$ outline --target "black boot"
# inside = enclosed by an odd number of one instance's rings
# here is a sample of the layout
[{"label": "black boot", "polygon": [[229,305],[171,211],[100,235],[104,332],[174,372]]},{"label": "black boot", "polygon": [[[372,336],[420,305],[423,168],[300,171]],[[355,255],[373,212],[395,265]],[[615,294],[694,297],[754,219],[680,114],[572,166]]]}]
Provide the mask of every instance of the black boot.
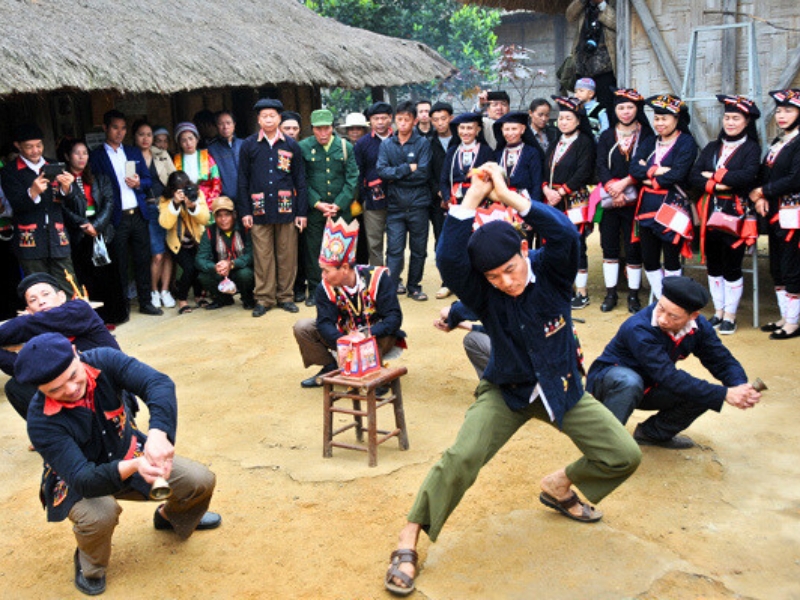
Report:
[{"label": "black boot", "polygon": [[633,314],[637,313],[642,308],[639,296],[638,290],[630,290],[628,296],[627,301],[628,307],[628,311]]},{"label": "black boot", "polygon": [[616,287],[607,288],[607,293],[602,303],[600,308],[602,312],[609,312],[615,308],[618,301],[618,297]]}]

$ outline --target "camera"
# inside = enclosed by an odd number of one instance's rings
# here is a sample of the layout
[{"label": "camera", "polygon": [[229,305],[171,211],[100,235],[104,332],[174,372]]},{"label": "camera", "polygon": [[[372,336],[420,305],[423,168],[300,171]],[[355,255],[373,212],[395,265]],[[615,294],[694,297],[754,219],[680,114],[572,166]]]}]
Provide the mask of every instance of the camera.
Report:
[{"label": "camera", "polygon": [[596,51],[602,40],[602,26],[599,21],[600,13],[599,7],[590,0],[588,0],[585,7],[585,22],[583,36],[583,48],[586,53],[591,54]]},{"label": "camera", "polygon": [[198,187],[193,184],[189,184],[185,186],[183,191],[187,201],[194,203],[198,200]]}]

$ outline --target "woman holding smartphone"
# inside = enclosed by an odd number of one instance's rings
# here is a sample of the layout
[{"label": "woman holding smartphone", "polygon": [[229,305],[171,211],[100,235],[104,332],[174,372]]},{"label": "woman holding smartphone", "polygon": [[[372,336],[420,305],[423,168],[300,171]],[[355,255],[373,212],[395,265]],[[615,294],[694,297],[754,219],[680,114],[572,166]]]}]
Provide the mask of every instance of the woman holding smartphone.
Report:
[{"label": "woman holding smartphone", "polygon": [[68,170],[75,178],[76,191],[83,196],[85,209],[79,214],[72,213],[72,220],[77,226],[70,230],[73,264],[78,280],[86,289],[91,300],[104,303],[96,310],[105,323],[114,325],[122,323],[128,320],[126,301],[119,292],[122,288],[119,278],[119,269],[112,263],[96,266],[92,260],[95,241],[101,235],[109,251],[114,234],[114,228],[111,222],[114,205],[113,188],[110,179],[102,174],[94,174],[89,164],[89,153],[87,145],[81,140],[66,137],[59,144],[57,151],[58,159],[67,165]]}]

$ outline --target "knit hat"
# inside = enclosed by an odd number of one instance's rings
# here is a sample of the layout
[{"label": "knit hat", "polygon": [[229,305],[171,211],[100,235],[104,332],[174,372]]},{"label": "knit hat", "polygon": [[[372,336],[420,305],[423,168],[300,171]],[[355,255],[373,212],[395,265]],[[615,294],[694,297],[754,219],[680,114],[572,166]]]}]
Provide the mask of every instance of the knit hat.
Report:
[{"label": "knit hat", "polygon": [[281,101],[276,99],[267,98],[263,98],[256,102],[253,108],[257,113],[265,109],[271,109],[275,110],[279,113],[282,113],[284,111],[284,107]]},{"label": "knit hat", "polygon": [[345,263],[354,264],[359,230],[359,223],[355,219],[348,224],[341,217],[335,221],[329,218],[326,223],[322,241],[319,262],[336,268],[340,267]]},{"label": "knit hat", "polygon": [[705,307],[709,300],[709,294],[705,287],[688,277],[682,276],[670,276],[664,278],[662,282],[662,296],[684,309],[690,314]]},{"label": "knit hat", "polygon": [[17,286],[17,294],[21,300],[25,301],[25,295],[28,289],[37,284],[44,283],[51,285],[57,290],[61,290],[61,285],[55,277],[45,272],[36,272],[25,277]]},{"label": "knit hat", "polygon": [[153,131],[153,136],[154,138],[159,135],[169,135],[169,132],[166,127],[161,126],[157,126]]},{"label": "knit hat", "polygon": [[185,132],[188,131],[194,134],[197,139],[199,139],[199,133],[197,127],[191,122],[182,122],[177,125],[175,129],[174,137],[176,142],[179,142],[180,135]]},{"label": "knit hat", "polygon": [[515,228],[508,221],[496,220],[485,224],[477,229],[470,237],[467,248],[471,264],[474,269],[484,273],[503,265],[515,255],[521,251],[521,237]]},{"label": "knit hat", "polygon": [[594,80],[590,78],[586,77],[587,78],[582,78],[577,80],[575,84],[575,90],[580,89],[585,89],[593,91],[597,90],[596,89],[596,84]]},{"label": "knit hat", "polygon": [[319,109],[312,112],[310,120],[312,127],[328,126],[332,125],[334,120],[333,115],[331,111],[326,109]]},{"label": "knit hat", "polygon": [[69,340],[63,335],[59,333],[46,333],[34,337],[27,342],[20,351],[14,364],[14,375],[16,380],[22,384],[37,386],[51,382],[64,373],[69,367],[75,357],[74,350]]}]

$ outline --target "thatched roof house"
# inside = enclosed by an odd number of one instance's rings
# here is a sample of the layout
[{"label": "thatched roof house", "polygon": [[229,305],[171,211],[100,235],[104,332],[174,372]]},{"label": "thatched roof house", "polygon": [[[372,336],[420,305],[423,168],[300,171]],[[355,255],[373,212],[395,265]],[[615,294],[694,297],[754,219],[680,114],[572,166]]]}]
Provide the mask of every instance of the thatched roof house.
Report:
[{"label": "thatched roof house", "polygon": [[295,0],[166,0],[85,0],[65,2],[61,0],[0,0],[0,62],[3,66],[0,94],[31,93],[61,89],[97,90],[165,94],[195,89],[288,84],[341,87],[391,86],[450,76],[455,67],[422,43],[391,38],[346,26],[318,15]]}]

